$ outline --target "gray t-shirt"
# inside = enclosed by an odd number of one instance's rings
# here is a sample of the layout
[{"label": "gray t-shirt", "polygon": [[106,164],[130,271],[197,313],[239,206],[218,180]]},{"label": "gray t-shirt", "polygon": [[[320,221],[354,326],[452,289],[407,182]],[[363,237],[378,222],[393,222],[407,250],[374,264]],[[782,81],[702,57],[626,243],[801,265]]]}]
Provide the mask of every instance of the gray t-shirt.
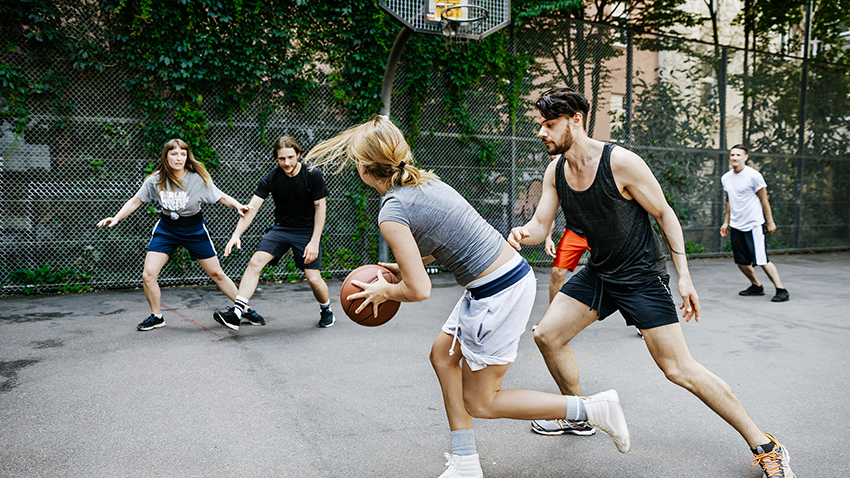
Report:
[{"label": "gray t-shirt", "polygon": [[159,179],[159,173],[155,173],[146,178],[135,197],[144,202],[159,202],[162,209],[162,214],[171,216],[174,220],[179,218],[174,216],[185,217],[194,215],[200,212],[200,203],[215,203],[224,195],[212,182],[208,188],[202,177],[195,172],[187,172],[181,181],[185,189],[176,188],[170,181],[166,182],[166,191],[158,190],[156,183]]},{"label": "gray t-shirt", "polygon": [[469,283],[487,269],[501,255],[504,239],[465,199],[452,188],[439,180],[431,180],[420,187],[408,186],[389,190],[383,198],[378,222],[393,221],[409,227],[423,257],[431,255],[443,266],[453,273],[458,283],[462,285]]}]

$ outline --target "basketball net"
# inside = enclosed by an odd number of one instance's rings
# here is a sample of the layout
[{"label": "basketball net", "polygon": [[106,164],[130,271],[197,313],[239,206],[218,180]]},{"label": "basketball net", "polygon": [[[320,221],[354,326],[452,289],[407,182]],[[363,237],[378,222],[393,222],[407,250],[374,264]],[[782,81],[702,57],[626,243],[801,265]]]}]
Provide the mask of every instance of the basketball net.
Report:
[{"label": "basketball net", "polygon": [[450,19],[450,20],[443,22],[442,29],[442,33],[445,39],[447,46],[451,47],[456,44],[465,44],[470,42],[470,38],[464,35],[469,33],[471,30],[471,23],[464,23],[456,21]]},{"label": "basketball net", "polygon": [[480,35],[488,17],[488,13],[486,9],[472,5],[461,4],[457,2],[440,11],[440,16],[442,31],[444,37],[449,48],[456,44],[464,44],[468,43],[472,40],[471,36]]}]

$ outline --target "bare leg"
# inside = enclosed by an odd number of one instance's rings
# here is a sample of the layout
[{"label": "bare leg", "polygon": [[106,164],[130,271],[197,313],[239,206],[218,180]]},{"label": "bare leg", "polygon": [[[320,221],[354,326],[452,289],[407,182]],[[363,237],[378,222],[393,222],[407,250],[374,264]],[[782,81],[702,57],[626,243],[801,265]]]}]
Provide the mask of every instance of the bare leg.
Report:
[{"label": "bare leg", "polygon": [[430,360],[441,386],[447,416],[451,431],[473,428],[472,418],[467,412],[463,400],[463,390],[462,371],[459,365],[462,355],[459,349],[459,345],[455,344],[455,350],[453,355],[448,354],[454,337],[442,331],[433,343],[430,355]]},{"label": "bare leg", "polygon": [[161,315],[161,291],[157,281],[159,273],[164,265],[169,259],[169,255],[161,252],[148,251],[146,254],[143,269],[143,287],[146,298],[152,313],[157,315]]},{"label": "bare leg", "polygon": [[320,270],[314,269],[305,269],[304,271],[315,298],[321,304],[329,303],[329,291],[326,282],[322,279]]},{"label": "bare leg", "polygon": [[580,396],[579,373],[577,361],[569,345],[569,341],[582,330],[596,321],[598,317],[595,311],[591,311],[588,306],[567,295],[558,293],[534,332],[534,339],[543,356],[550,373],[556,382],[562,394]]},{"label": "bare leg", "polygon": [[756,274],[753,266],[737,264],[742,273],[750,280],[753,285],[758,286],[762,286]]},{"label": "bare leg", "polygon": [[727,383],[694,360],[689,351],[679,323],[643,330],[646,345],[656,363],[670,381],[690,391],[741,434],[752,449],[765,442],[765,437],[750,417]]},{"label": "bare leg", "polygon": [[461,364],[460,346],[455,343],[455,354],[448,355],[454,337],[442,331],[433,344],[430,359],[441,385],[447,415],[451,430],[467,429],[472,428],[472,417],[493,419],[498,418],[527,419],[563,419],[566,415],[566,402],[564,396],[560,395],[528,390],[501,390],[501,381],[510,365],[491,365],[481,370],[473,372],[465,363]]},{"label": "bare leg", "polygon": [[761,266],[771,281],[777,289],[784,289],[778,271],[776,267],[772,262],[768,262],[768,263]]},{"label": "bare leg", "polygon": [[549,288],[549,303],[551,304],[557,294],[563,285],[567,273],[567,269],[556,267],[552,267]]},{"label": "bare leg", "polygon": [[466,410],[472,417],[490,419],[503,418],[527,420],[546,419],[563,419],[566,415],[566,401],[564,396],[536,391],[515,389],[505,390],[501,388],[503,377],[510,365],[489,365],[484,369],[473,372],[464,361],[462,366],[463,384],[463,399]]},{"label": "bare leg", "polygon": [[253,254],[245,270],[239,284],[238,295],[247,299],[252,297],[256,290],[260,276],[264,267],[276,257],[268,252],[258,251]]},{"label": "bare leg", "polygon": [[207,274],[225,295],[231,300],[235,300],[237,293],[237,288],[231,279],[224,272],[217,257],[213,255],[213,257],[197,261]]}]

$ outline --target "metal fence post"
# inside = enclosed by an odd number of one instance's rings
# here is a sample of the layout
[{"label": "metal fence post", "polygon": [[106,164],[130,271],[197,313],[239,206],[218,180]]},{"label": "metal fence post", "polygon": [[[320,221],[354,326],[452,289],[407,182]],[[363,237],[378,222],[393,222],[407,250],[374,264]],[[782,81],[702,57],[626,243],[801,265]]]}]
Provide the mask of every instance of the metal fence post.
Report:
[{"label": "metal fence post", "polygon": [[[516,203],[516,175],[517,153],[516,111],[512,116],[511,133],[511,164],[510,185],[509,204],[508,208],[510,212],[509,230],[520,224],[516,224],[515,208],[511,206]],[[513,25],[509,26],[509,36],[511,44],[511,54],[516,58],[516,37]]]},{"label": "metal fence post", "polygon": [[805,161],[804,156],[806,148],[805,142],[805,138],[807,115],[807,88],[809,65],[809,56],[811,25],[811,18],[812,4],[811,0],[806,0],[806,8],[805,27],[803,47],[803,60],[801,78],[800,105],[799,114],[797,174],[796,181],[796,199],[794,219],[794,247],[799,248],[802,234],[802,209],[803,193],[804,171]]},{"label": "metal fence post", "polygon": [[633,138],[632,133],[633,97],[633,76],[634,72],[633,63],[634,52],[633,35],[631,30],[626,30],[626,64],[625,87],[625,95],[623,105],[625,111],[623,129],[626,136],[626,144],[631,147]]},{"label": "metal fence post", "polygon": [[[721,55],[720,62],[718,66],[718,90],[719,124],[719,139],[717,161],[715,170],[716,174],[718,194],[718,199],[714,210],[715,218],[714,225],[721,223],[725,218],[725,195],[720,180],[726,169],[727,134],[726,127],[726,101],[728,57],[728,46],[723,46],[721,50]],[[722,246],[722,237],[717,233],[717,251],[719,252]]]}]

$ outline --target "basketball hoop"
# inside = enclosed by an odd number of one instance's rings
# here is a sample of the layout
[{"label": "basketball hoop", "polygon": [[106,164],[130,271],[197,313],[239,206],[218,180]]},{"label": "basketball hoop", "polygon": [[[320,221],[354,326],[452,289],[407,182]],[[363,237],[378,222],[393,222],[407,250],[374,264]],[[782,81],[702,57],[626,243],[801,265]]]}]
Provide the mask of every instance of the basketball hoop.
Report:
[{"label": "basketball hoop", "polygon": [[467,4],[461,4],[448,7],[440,12],[440,24],[442,33],[449,44],[458,43],[465,43],[475,39],[479,39],[484,31],[489,15],[489,11],[485,8],[480,6]]}]

